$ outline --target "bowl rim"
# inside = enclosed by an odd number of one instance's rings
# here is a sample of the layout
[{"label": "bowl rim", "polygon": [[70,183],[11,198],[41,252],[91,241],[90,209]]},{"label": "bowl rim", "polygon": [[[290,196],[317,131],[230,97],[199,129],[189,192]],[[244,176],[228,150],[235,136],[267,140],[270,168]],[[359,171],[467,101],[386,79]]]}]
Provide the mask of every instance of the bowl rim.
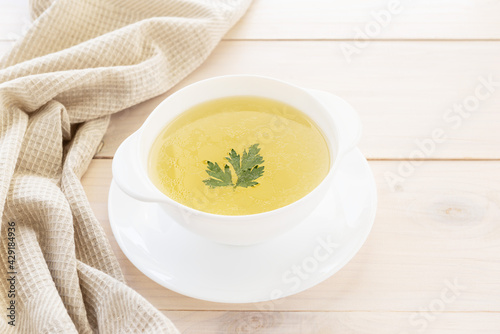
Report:
[{"label": "bowl rim", "polygon": [[[162,201],[154,201],[159,204],[171,204],[184,210],[183,215],[189,215],[204,216],[208,218],[215,219],[220,223],[227,222],[235,223],[239,221],[241,222],[279,215],[299,205],[317,194],[325,185],[331,181],[334,172],[341,158],[338,145],[338,138],[336,143],[331,143],[325,134],[326,132],[321,125],[314,122],[316,126],[322,133],[331,153],[332,150],[331,145],[336,145],[337,153],[334,158],[330,158],[330,166],[327,174],[319,184],[307,194],[296,200],[284,206],[268,211],[253,214],[237,215],[226,215],[207,212],[199,210],[178,202],[174,200],[160,190],[152,181],[147,170],[145,170],[143,164],[140,164],[141,172],[145,173],[147,179],[151,185],[163,197]],[[267,76],[244,74],[232,74],[212,77],[198,81],[181,88],[164,99],[161,103],[156,106],[141,126],[134,134],[138,136],[136,148],[139,159],[140,157],[141,144],[143,141],[143,134],[152,120],[154,114],[159,112],[163,105],[168,103],[168,101],[187,89],[191,89],[196,86],[205,84],[212,81],[230,79],[245,79],[250,78],[271,81],[299,91],[308,96],[311,100],[315,102],[317,109],[327,116],[336,133],[335,136],[338,137],[338,126],[331,114],[319,99],[311,94],[308,90],[297,85],[282,80]],[[163,128],[177,117],[183,114],[187,110],[184,110],[161,127]],[[151,146],[147,149],[147,157],[150,154]],[[306,111],[300,110],[309,117]],[[279,102],[287,103],[284,100]]]}]

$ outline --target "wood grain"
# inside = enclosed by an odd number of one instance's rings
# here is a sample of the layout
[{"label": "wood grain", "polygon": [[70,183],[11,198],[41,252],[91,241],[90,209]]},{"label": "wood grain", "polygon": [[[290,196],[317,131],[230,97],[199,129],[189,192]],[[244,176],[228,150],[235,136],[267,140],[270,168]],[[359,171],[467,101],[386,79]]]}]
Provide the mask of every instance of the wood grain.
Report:
[{"label": "wood grain", "polygon": [[255,304],[224,304],[205,302],[182,296],[158,285],[142,274],[128,261],[115,242],[109,227],[107,211],[107,197],[111,176],[111,160],[94,160],[82,181],[92,206],[108,235],[129,284],[161,310],[243,310],[254,311],[270,309],[277,311],[417,311],[421,308],[428,308],[442,298],[442,292],[450,285],[458,284],[458,295],[453,302],[446,303],[443,311],[500,312],[500,224],[500,161],[475,162],[425,161],[397,191],[392,191],[385,180],[385,173],[398,168],[399,161],[371,161],[370,165],[374,173],[379,194],[379,203],[376,221],[368,240],[361,250],[347,266],[328,280],[304,292],[275,302]]},{"label": "wood grain", "polygon": [[[359,38],[357,31],[377,31],[374,13],[387,10],[390,0],[373,0],[369,2],[362,0],[345,1],[341,0],[288,0],[284,3],[280,0],[254,0],[246,15],[224,38],[229,39],[354,39]],[[500,34],[498,16],[500,12],[500,2],[496,0],[453,1],[443,0],[427,0],[423,1],[395,0],[399,4],[401,9],[390,16],[379,32],[368,38],[383,39],[500,39]],[[27,7],[28,0],[0,0],[0,40],[11,40],[17,38],[29,26],[29,17]]]},{"label": "wood grain", "polygon": [[[500,94],[496,85],[490,97],[482,100],[469,114],[446,122],[444,118],[449,109],[473,97],[481,77],[500,81],[500,0],[451,1],[447,0],[401,1],[401,13],[391,15],[387,25],[370,34],[363,47],[358,42],[367,38],[359,34],[379,25],[373,14],[386,10],[390,0],[309,0],[254,0],[248,12],[225,37],[209,59],[197,70],[167,93],[114,115],[101,150],[82,180],[92,207],[106,232],[129,285],[166,314],[183,333],[406,333],[467,334],[468,333],[500,333],[500,161],[470,161],[500,159]],[[151,281],[130,263],[116,243],[110,229],[107,211],[107,198],[111,177],[111,159],[119,144],[139,127],[156,105],[173,92],[193,82],[213,76],[240,73],[272,76],[307,87],[327,90],[344,98],[356,108],[362,118],[364,133],[360,148],[370,161],[377,182],[379,206],[374,228],[363,248],[348,265],[328,280],[300,294],[269,303],[249,304],[220,304],[201,301],[179,295]],[[29,27],[28,0],[0,0],[0,58]],[[419,153],[422,141],[430,148],[429,140],[436,129],[442,129],[448,138],[423,155]],[[388,176],[405,175],[396,185],[389,185]],[[455,298],[449,299],[452,285],[459,285]],[[409,158],[424,159],[411,163],[402,160]],[[427,161],[432,159],[464,161]],[[347,49],[355,53],[346,57]]]},{"label": "wood grain", "polygon": [[[339,48],[340,42],[325,42],[303,41],[295,42],[227,41],[221,43],[204,64],[170,91],[162,95],[114,115],[104,140],[104,145],[97,157],[112,157],[120,143],[140,126],[155,107],[171,93],[195,81],[219,75],[243,73],[272,76],[306,87],[326,90],[342,97],[352,104],[359,113],[364,127],[364,133],[359,147],[369,159],[403,159],[407,158],[458,159],[500,159],[500,132],[496,129],[500,128],[500,94],[498,87],[494,87],[494,92],[465,118],[456,113],[446,116],[455,118],[450,124],[444,118],[455,104],[463,104],[466,99],[473,95],[482,78],[492,77],[494,81],[500,81],[499,42],[378,42],[371,45],[349,64],[343,56]],[[442,128],[448,138],[445,142],[435,144],[435,150],[422,155],[419,144],[430,139],[434,130]],[[11,46],[11,42],[0,42],[0,56]],[[457,117],[460,124],[455,122]]]},{"label": "wood grain", "polygon": [[373,14],[387,11],[390,2],[399,3],[400,10],[395,11],[381,28],[379,33],[374,34],[373,38],[386,39],[498,39],[500,35],[498,16],[500,12],[500,2],[496,0],[450,1],[444,0],[427,0],[421,1],[399,0],[373,0],[368,2],[363,0],[311,0],[307,1],[299,0],[254,0],[247,14],[226,37],[236,39],[354,39],[358,38],[357,31],[378,31],[370,26],[378,21]]},{"label": "wood grain", "polygon": [[297,333],[308,334],[329,334],[333,333],[352,334],[392,333],[397,334],[412,333],[445,334],[469,334],[473,333],[490,334],[497,334],[500,330],[500,313],[449,313],[427,314],[430,320],[415,312],[276,312],[262,312],[192,311],[164,311],[183,334],[192,334],[196,333],[213,334],[225,333],[232,334],[256,333],[263,334]]},{"label": "wood grain", "polygon": [[[495,87],[490,97],[484,100],[465,118],[456,113],[445,116],[457,104],[463,104],[475,91],[481,80],[491,76],[495,82],[500,81],[500,63],[497,58],[500,53],[500,42],[378,42],[366,48],[360,56],[348,64],[339,48],[341,42],[296,41],[292,42],[227,41],[221,43],[205,63],[169,92],[113,116],[109,129],[104,139],[104,147],[97,157],[111,157],[121,142],[141,125],[156,105],[173,92],[193,82],[214,76],[230,74],[252,74],[276,77],[306,87],[326,90],[342,97],[352,104],[360,115],[364,129],[360,147],[368,158],[375,159],[427,158],[450,159],[500,159],[500,112],[500,87]],[[434,150],[423,155],[415,152],[422,150],[416,142],[429,141],[435,129],[442,129],[447,137],[445,142],[437,143]],[[460,124],[445,121],[444,116],[459,118]]]}]

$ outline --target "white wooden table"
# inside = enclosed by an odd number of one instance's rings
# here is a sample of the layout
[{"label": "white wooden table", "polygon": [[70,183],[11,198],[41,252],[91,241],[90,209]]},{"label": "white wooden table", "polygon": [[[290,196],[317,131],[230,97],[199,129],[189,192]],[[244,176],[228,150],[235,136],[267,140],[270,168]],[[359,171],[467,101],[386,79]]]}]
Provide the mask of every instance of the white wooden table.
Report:
[{"label": "white wooden table", "polygon": [[[103,145],[83,179],[91,204],[107,233],[130,286],[170,317],[183,333],[500,333],[500,0],[343,1],[321,0],[255,0],[249,12],[224,39],[205,63],[173,89],[163,95],[114,115]],[[163,288],[146,277],[129,262],[115,242],[108,223],[107,201],[113,155],[120,142],[137,129],[156,105],[174,91],[193,82],[212,76],[237,73],[258,74],[276,77],[308,87],[330,91],[346,99],[359,111],[365,131],[360,146],[374,172],[379,192],[379,206],[374,228],[365,245],[349,264],[328,280],[309,290],[273,303],[273,310],[263,312],[260,304],[218,304],[188,298]],[[25,0],[0,0],[0,55],[25,30],[29,22]]]}]

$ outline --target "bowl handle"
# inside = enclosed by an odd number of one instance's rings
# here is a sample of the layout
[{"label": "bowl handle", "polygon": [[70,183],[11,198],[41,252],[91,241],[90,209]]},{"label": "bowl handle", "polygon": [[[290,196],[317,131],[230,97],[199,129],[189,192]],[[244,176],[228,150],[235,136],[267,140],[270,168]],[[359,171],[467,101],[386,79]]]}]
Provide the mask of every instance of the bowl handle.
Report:
[{"label": "bowl handle", "polygon": [[164,194],[153,185],[147,176],[147,172],[140,166],[140,158],[138,146],[139,142],[139,134],[136,132],[123,141],[117,150],[113,159],[112,168],[113,179],[121,190],[131,197],[144,202],[159,202],[164,201]]},{"label": "bowl handle", "polygon": [[361,136],[362,126],[360,119],[357,113],[349,103],[337,96],[328,92],[313,89],[309,89],[310,94],[317,98],[325,107],[330,112],[331,112],[337,128],[339,139],[339,149],[338,156],[342,157],[356,146]]}]

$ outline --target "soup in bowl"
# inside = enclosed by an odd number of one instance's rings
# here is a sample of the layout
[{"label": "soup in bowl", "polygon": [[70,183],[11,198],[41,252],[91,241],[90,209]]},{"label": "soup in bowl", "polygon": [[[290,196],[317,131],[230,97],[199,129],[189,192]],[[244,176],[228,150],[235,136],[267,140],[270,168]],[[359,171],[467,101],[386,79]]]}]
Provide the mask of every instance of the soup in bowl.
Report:
[{"label": "soup in bowl", "polygon": [[189,207],[205,212],[224,215],[245,215],[266,212],[288,205],[303,197],[319,185],[328,173],[330,162],[330,155],[327,143],[321,131],[308,116],[295,108],[283,102],[267,98],[252,96],[232,96],[207,101],[199,104],[185,111],[167,125],[156,138],[149,153],[148,164],[149,176],[154,185],[170,198]]},{"label": "soup in bowl", "polygon": [[311,213],[331,186],[334,172],[343,155],[355,146],[360,134],[360,122],[354,110],[344,101],[328,93],[304,89],[279,80],[257,76],[239,75],[212,78],[187,86],[168,97],[155,109],[138,131],[125,140],[116,152],[112,167],[114,180],[125,193],[137,200],[156,203],[175,221],[194,233],[218,242],[234,245],[247,245],[265,241],[291,229]]}]

